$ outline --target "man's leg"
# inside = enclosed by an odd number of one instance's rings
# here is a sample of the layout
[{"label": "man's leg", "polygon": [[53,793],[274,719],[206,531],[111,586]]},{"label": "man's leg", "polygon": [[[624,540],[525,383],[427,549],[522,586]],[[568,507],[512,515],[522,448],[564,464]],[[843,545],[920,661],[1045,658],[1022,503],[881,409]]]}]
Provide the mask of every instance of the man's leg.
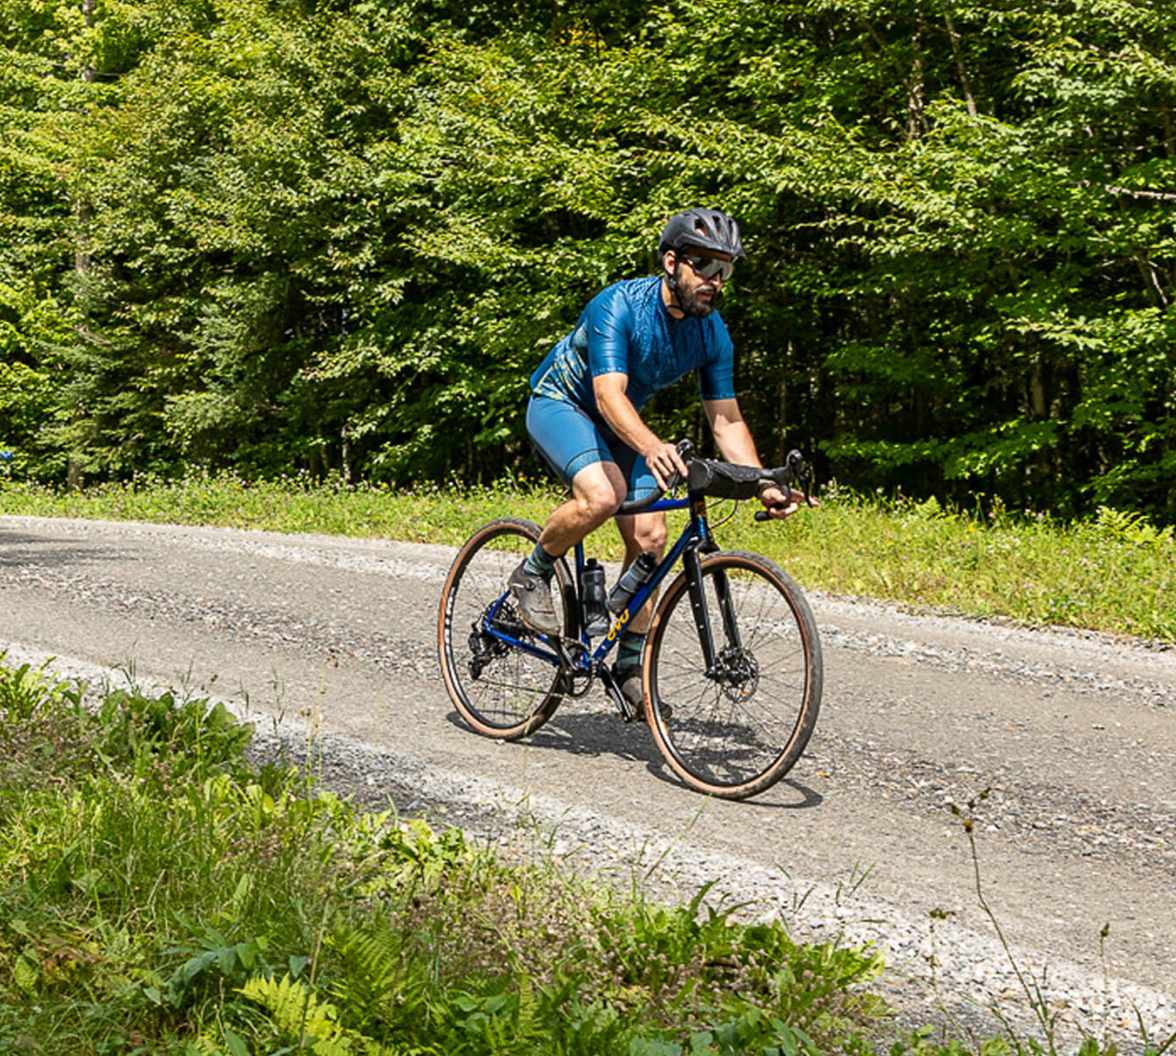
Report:
[{"label": "man's leg", "polygon": [[625,497],[625,479],[596,423],[580,408],[563,401],[533,395],[528,405],[526,428],[541,457],[572,490],[572,498],[556,509],[548,519],[535,550],[510,576],[510,588],[518,602],[523,621],[535,631],[545,634],[558,634],[562,629],[552,603],[550,581],[554,562],[610,517]]},{"label": "man's leg", "polygon": [[[614,666],[614,673],[626,698],[642,717],[644,713],[643,673],[641,663],[642,654],[656,599],[656,595],[650,597],[639,613],[632,615],[618,643],[618,651]],[[652,551],[660,558],[664,552],[666,541],[666,522],[664,513],[646,513],[633,516],[617,517],[617,525],[626,547],[625,569],[642,553]]]},{"label": "man's leg", "polygon": [[589,464],[576,473],[572,481],[572,498],[556,509],[549,517],[542,531],[539,542],[550,555],[559,556],[565,553],[612,517],[625,498],[627,486],[621,471],[615,462],[602,461]]},{"label": "man's leg", "polygon": [[620,470],[614,462],[602,461],[583,466],[572,479],[572,498],[556,509],[547,520],[535,550],[511,576],[510,587],[519,603],[520,615],[528,626],[541,634],[557,634],[562,630],[551,598],[550,573],[554,562],[612,516],[624,500],[627,486]]},{"label": "man's leg", "polygon": [[[658,512],[616,517],[616,523],[625,545],[626,552],[623,569],[627,568],[640,554],[652,551],[660,559],[664,553],[667,535],[665,512]],[[627,629],[643,633],[648,629],[656,599],[652,596],[643,608],[630,619]]]}]

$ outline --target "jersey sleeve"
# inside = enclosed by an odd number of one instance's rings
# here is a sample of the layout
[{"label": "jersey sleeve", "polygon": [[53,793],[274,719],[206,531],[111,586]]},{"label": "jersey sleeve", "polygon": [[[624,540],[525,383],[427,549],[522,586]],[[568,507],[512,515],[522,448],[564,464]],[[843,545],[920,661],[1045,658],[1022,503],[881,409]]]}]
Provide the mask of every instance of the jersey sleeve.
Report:
[{"label": "jersey sleeve", "polygon": [[614,372],[630,374],[629,357],[634,319],[632,308],[619,284],[606,289],[591,301],[585,313],[585,324],[589,373],[591,377]]},{"label": "jersey sleeve", "polygon": [[734,346],[724,322],[717,314],[710,316],[715,325],[712,334],[713,341],[707,341],[713,350],[699,369],[699,388],[702,399],[707,400],[728,399],[735,398],[734,377]]}]

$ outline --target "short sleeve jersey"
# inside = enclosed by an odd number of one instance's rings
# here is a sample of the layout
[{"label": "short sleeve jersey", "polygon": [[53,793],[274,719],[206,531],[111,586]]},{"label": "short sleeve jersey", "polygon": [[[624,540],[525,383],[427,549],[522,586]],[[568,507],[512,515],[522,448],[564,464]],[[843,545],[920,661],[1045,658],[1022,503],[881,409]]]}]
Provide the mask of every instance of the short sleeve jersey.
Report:
[{"label": "short sleeve jersey", "polygon": [[598,375],[620,371],[628,376],[626,395],[639,411],[653,395],[692,371],[698,371],[700,392],[703,400],[733,398],[733,344],[722,318],[715,311],[702,318],[673,319],[662,300],[660,277],[621,281],[606,288],[589,302],[573,331],[555,345],[529,380],[535,394],[575,404],[599,419],[592,381]]}]

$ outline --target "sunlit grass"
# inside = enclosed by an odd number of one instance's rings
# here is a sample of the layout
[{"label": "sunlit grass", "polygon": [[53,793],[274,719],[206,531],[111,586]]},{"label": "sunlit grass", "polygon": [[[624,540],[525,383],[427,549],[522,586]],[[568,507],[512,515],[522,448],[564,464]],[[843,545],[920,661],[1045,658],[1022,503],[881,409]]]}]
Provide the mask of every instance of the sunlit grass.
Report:
[{"label": "sunlit grass", "polygon": [[538,845],[520,856],[493,844],[384,813],[370,814],[318,787],[314,777],[280,761],[255,769],[247,754],[253,731],[207,701],[101,692],[89,707],[81,686],[50,682],[41,670],[9,667],[0,651],[0,1051],[108,1056],[235,1056],[246,1053],[529,1055],[534,1053],[682,1055],[705,1052],[872,1052],[872,1036],[890,1034],[885,1003],[864,988],[884,967],[879,953],[839,942],[799,945],[781,920],[746,925],[707,884],[687,903],[672,907],[572,872]]},{"label": "sunlit grass", "polygon": [[[721,545],[758,550],[780,563],[806,588],[886,600],[933,610],[1176,640],[1176,547],[1171,530],[1160,531],[1139,518],[1104,509],[1089,520],[1065,525],[1034,511],[997,510],[986,515],[941,508],[937,503],[858,495],[827,488],[820,504],[781,524],[760,525],[750,518],[754,503],[741,506],[730,521],[720,524],[731,504],[715,504],[711,518]],[[0,485],[0,512],[318,533],[456,545],[490,517],[514,515],[542,522],[562,496],[548,481],[512,477],[488,486],[429,485],[403,490],[295,475],[270,481],[247,481],[230,473],[195,472],[178,479],[144,477],[67,492],[21,483]],[[602,558],[620,557],[616,532],[603,531],[589,544]]]}]

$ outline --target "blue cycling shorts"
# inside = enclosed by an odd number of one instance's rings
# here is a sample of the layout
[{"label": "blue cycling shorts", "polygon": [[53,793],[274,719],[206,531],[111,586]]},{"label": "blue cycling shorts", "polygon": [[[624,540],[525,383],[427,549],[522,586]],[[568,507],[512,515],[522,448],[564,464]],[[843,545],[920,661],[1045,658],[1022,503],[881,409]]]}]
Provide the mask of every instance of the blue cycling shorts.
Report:
[{"label": "blue cycling shorts", "polygon": [[564,483],[570,485],[575,475],[585,467],[597,462],[612,462],[617,464],[628,483],[627,501],[642,497],[658,486],[643,457],[620,440],[605,423],[597,421],[576,405],[565,401],[533,394],[528,405],[526,420],[527,430],[541,456]]}]

